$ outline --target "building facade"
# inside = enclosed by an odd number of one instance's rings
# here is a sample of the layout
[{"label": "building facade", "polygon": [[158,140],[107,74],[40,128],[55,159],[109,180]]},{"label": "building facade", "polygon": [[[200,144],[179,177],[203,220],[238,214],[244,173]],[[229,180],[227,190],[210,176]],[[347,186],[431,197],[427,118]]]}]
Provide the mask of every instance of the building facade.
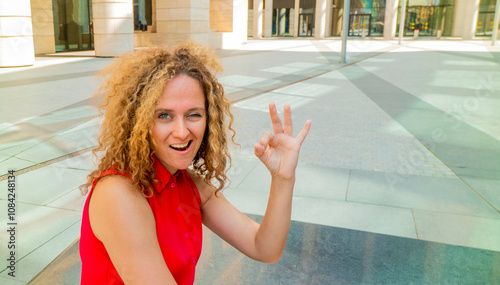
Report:
[{"label": "building facade", "polygon": [[95,50],[96,56],[117,56],[134,48],[153,44],[162,45],[171,45],[190,40],[197,41],[218,48],[241,44],[247,40],[247,0],[15,0],[0,0],[0,67],[23,66],[34,64],[34,54],[45,54],[63,51]]},{"label": "building facade", "polygon": [[[308,37],[320,38],[340,36],[342,30],[344,6],[344,0],[249,0],[248,11],[248,36],[256,38],[277,37]],[[493,28],[496,0],[407,0],[404,28],[404,36],[414,36],[416,30],[420,31],[419,36],[435,36],[439,35],[471,39],[477,37],[491,37]],[[349,36],[362,36],[383,37],[387,39],[392,39],[399,35],[399,18],[402,0],[351,0],[348,32]]]},{"label": "building facade", "polygon": [[[174,44],[190,39],[219,48],[235,47],[246,41],[247,37],[260,38],[285,37],[312,37],[318,39],[340,36],[343,22],[343,0],[15,0],[0,0],[0,67],[33,65],[34,55],[77,50],[95,50],[96,56],[115,56],[149,44],[167,45]],[[496,0],[407,0],[404,36],[413,36],[418,29],[420,36],[449,36],[470,39],[477,37],[492,37]],[[383,37],[391,40],[397,36],[401,0],[351,0],[348,32],[350,36]]]}]

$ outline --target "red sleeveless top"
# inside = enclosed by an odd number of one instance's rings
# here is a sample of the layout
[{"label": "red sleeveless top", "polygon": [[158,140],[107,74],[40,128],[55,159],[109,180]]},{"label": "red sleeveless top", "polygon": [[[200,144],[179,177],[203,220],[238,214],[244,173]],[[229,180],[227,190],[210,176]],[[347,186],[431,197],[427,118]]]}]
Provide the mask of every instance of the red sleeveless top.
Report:
[{"label": "red sleeveless top", "polygon": [[[177,284],[193,284],[195,275],[195,268],[201,252],[202,242],[202,225],[200,208],[201,202],[198,190],[188,173],[184,170],[180,170],[174,175],[170,174],[156,157],[154,157],[154,164],[157,174],[155,178],[161,182],[154,184],[154,192],[152,197],[147,199],[155,218],[157,236],[164,259]],[[97,180],[94,180],[83,211],[80,242],[80,253],[82,265],[81,285],[93,284],[124,284],[113,264],[102,242],[98,240],[91,229],[88,212],[90,199]],[[126,174],[111,169],[102,173],[100,177],[107,175],[120,175],[131,178]]]}]

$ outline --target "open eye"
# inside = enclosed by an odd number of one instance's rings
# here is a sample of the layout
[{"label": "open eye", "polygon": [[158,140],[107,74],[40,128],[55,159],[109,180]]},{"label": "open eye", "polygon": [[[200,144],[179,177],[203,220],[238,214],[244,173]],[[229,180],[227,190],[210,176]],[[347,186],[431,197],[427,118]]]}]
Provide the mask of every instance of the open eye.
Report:
[{"label": "open eye", "polygon": [[163,119],[167,119],[171,118],[170,114],[166,113],[162,113],[158,115],[158,118]]}]

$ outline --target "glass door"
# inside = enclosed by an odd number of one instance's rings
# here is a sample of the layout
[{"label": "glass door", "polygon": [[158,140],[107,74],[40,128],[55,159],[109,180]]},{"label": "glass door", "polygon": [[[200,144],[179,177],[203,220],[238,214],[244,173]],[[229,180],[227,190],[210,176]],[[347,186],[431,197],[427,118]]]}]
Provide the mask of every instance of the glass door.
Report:
[{"label": "glass door", "polygon": [[366,30],[366,36],[369,36],[371,31],[371,14],[351,14],[349,18],[349,28],[348,35],[351,36],[362,36],[363,29]]},{"label": "glass door", "polygon": [[494,23],[494,12],[479,12],[478,16],[478,20],[476,28],[476,36],[492,36],[492,34]]},{"label": "glass door", "polygon": [[299,36],[307,37],[309,36],[313,36],[314,34],[313,30],[314,28],[314,15],[309,13],[307,14],[299,14]]},{"label": "glass door", "polygon": [[94,50],[92,20],[92,11],[91,0],[52,0],[53,6],[54,26],[56,51]]},{"label": "glass door", "polygon": [[412,35],[415,30],[419,30],[419,36],[428,36],[432,35],[432,29],[431,29],[433,17],[434,7],[418,6],[413,7],[409,7],[407,11],[408,18],[411,19],[409,24],[409,28]]},{"label": "glass door", "polygon": [[310,37],[314,36],[315,24],[314,14],[315,10],[316,0],[299,0],[299,7],[298,12],[299,16],[298,31],[298,37]]},{"label": "glass door", "polygon": [[416,6],[408,7],[406,12],[405,27],[405,36],[410,36],[414,35],[416,29],[419,31],[419,36],[435,36],[438,30],[442,31],[442,35],[449,35],[451,31],[454,7],[447,5],[443,5],[441,6]]}]

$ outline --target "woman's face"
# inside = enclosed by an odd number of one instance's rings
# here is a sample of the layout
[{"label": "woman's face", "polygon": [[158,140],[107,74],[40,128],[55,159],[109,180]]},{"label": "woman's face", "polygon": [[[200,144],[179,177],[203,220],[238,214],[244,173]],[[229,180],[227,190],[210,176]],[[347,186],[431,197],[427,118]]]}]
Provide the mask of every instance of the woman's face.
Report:
[{"label": "woman's face", "polygon": [[154,140],[158,147],[156,155],[169,172],[173,174],[179,169],[186,169],[192,162],[202,142],[206,127],[207,118],[204,93],[201,86],[198,81],[187,75],[181,74],[168,81],[164,88],[163,93],[158,104],[155,109],[155,116],[154,125],[152,131]]}]

